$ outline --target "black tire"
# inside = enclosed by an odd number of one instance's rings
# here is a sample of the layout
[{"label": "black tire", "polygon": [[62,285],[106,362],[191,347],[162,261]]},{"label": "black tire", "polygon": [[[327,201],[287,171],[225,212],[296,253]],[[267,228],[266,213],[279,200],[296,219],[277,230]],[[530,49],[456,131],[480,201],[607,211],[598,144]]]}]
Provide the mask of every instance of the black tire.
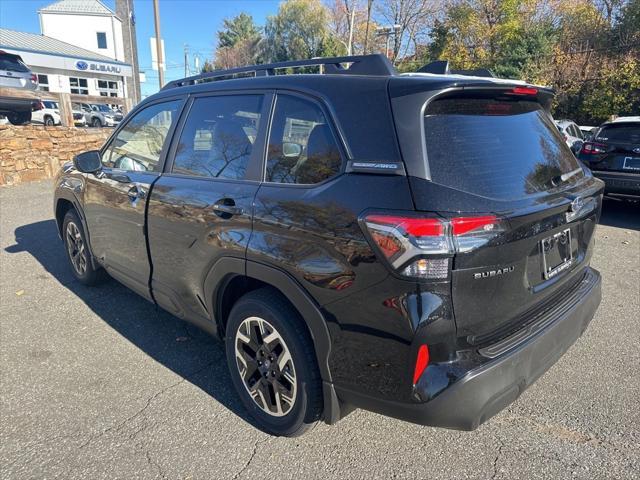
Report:
[{"label": "black tire", "polygon": [[29,123],[31,120],[31,111],[27,112],[13,112],[6,115],[9,122],[14,125],[23,125]]},{"label": "black tire", "polygon": [[102,123],[100,119],[98,117],[94,117],[91,122],[91,126],[96,128],[100,128],[102,127]]},{"label": "black tire", "polygon": [[55,123],[52,117],[50,116],[45,116],[44,119],[44,125],[47,126],[54,126]]},{"label": "black tire", "polygon": [[[86,238],[81,222],[77,214],[74,210],[69,210],[66,214],[63,221],[62,233],[65,250],[73,275],[80,283],[90,286],[100,283],[104,278],[104,271],[99,268],[94,268]],[[75,244],[72,244],[72,237],[76,237]],[[82,254],[84,254],[84,262],[81,261]],[[74,251],[79,253],[74,255]],[[84,268],[80,267],[84,264]]]},{"label": "black tire", "polygon": [[[322,383],[316,360],[314,345],[300,315],[292,306],[277,290],[270,288],[261,288],[245,295],[238,300],[231,310],[227,324],[225,346],[228,365],[234,386],[243,404],[254,420],[257,427],[271,435],[292,437],[301,435],[317,424],[322,414]],[[268,413],[258,403],[263,403],[256,394],[256,401],[249,393],[249,383],[253,382],[253,376],[247,383],[241,373],[241,362],[236,359],[236,344],[244,346],[251,350],[250,344],[238,341],[236,337],[240,328],[246,328],[252,317],[266,321],[265,339],[274,329],[284,342],[280,347],[276,346],[269,354],[270,366],[273,370],[279,370],[280,356],[271,357],[271,353],[277,354],[279,347],[290,353],[291,363],[287,362],[284,367],[290,378],[292,371],[295,378],[295,392],[292,403],[277,402],[278,410],[283,406],[281,415],[277,417],[275,412]],[[257,367],[258,360],[254,363],[257,380],[253,386],[271,384],[265,391],[271,393],[283,386],[282,381],[294,388],[285,375],[277,375],[272,380],[268,371],[265,379],[257,368],[269,368],[266,356],[262,367]],[[280,390],[283,394],[271,395],[270,399],[277,397],[284,399],[284,391]],[[246,366],[247,378],[252,367]],[[269,350],[266,342],[261,347]],[[251,387],[255,394],[259,389]]]}]

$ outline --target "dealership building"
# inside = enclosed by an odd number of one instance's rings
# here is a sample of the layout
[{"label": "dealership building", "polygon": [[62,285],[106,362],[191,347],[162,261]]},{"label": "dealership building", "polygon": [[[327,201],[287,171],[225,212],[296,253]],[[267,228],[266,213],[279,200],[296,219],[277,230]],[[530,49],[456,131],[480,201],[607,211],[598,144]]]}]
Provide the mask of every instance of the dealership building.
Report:
[{"label": "dealership building", "polygon": [[132,34],[116,14],[98,0],[60,0],[39,11],[41,34],[22,32],[0,28],[0,50],[20,55],[23,60],[38,77],[40,90],[46,91],[95,96],[131,98],[135,104],[139,99],[139,78],[130,62],[125,61],[126,46],[135,45],[134,38],[124,38],[127,33]]}]

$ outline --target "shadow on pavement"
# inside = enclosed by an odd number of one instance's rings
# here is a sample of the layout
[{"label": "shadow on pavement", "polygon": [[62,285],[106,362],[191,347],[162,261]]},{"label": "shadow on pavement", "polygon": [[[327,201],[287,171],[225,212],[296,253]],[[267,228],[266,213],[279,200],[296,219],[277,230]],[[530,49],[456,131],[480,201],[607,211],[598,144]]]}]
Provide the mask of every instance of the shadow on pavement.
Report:
[{"label": "shadow on pavement", "polygon": [[640,230],[640,202],[631,202],[605,198],[603,202],[602,214],[601,215],[600,224],[615,227],[636,230]]},{"label": "shadow on pavement", "polygon": [[227,368],[224,345],[198,329],[157,308],[111,278],[97,287],[87,287],[77,282],[71,273],[63,247],[57,233],[57,228],[54,220],[47,220],[18,227],[15,231],[15,244],[4,249],[9,253],[28,252],[56,279],[64,286],[84,301],[94,313],[125,338],[155,360],[198,387],[247,422],[252,423],[234,390]]}]

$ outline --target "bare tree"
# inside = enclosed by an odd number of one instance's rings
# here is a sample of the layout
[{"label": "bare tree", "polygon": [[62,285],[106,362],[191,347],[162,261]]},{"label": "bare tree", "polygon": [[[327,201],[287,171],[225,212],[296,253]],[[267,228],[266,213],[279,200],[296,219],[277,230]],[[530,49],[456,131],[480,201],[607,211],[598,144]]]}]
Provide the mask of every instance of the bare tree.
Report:
[{"label": "bare tree", "polygon": [[398,25],[398,33],[393,38],[391,60],[395,63],[398,59],[404,45],[403,53],[405,56],[411,45],[416,46],[418,42],[418,37],[428,31],[428,27],[433,19],[435,13],[439,2],[436,0],[378,0],[375,6],[375,11],[384,27]]}]

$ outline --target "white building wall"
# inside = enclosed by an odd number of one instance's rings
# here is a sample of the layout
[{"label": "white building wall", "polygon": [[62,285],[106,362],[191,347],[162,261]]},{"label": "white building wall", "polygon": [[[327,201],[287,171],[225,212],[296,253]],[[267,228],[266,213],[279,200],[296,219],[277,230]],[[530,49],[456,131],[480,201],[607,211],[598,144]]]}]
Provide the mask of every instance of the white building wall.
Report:
[{"label": "white building wall", "polygon": [[[40,13],[42,34],[120,61],[124,61],[124,51],[122,43],[122,26],[120,20],[113,16],[80,15],[56,13],[45,13]],[[106,33],[107,49],[98,48],[97,31]]]}]

